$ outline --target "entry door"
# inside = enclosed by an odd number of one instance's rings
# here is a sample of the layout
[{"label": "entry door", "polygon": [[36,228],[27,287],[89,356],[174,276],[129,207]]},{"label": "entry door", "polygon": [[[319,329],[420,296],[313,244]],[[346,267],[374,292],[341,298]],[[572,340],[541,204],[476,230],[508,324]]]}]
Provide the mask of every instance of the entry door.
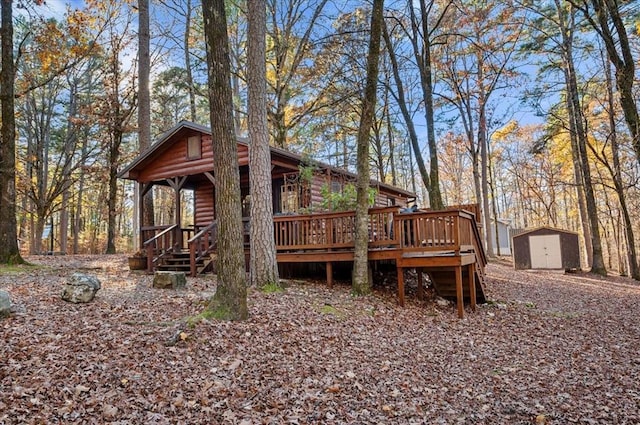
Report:
[{"label": "entry door", "polygon": [[531,264],[531,269],[562,269],[562,262],[560,244],[560,235],[538,235],[529,237]]}]

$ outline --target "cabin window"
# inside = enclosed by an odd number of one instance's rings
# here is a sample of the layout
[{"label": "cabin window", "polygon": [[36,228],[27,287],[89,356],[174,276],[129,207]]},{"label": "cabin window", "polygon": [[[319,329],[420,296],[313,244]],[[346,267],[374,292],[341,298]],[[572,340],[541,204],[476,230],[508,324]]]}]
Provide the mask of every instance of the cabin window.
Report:
[{"label": "cabin window", "polygon": [[[301,209],[305,209],[311,207],[311,183],[305,180],[301,179],[299,173],[289,173],[284,174],[280,188],[280,195],[279,199],[280,205],[279,212],[284,213],[300,213]],[[276,212],[279,208],[275,208]]]},{"label": "cabin window", "polygon": [[199,159],[202,157],[201,140],[200,134],[199,135],[191,136],[187,139],[187,159],[191,160],[195,159]]}]

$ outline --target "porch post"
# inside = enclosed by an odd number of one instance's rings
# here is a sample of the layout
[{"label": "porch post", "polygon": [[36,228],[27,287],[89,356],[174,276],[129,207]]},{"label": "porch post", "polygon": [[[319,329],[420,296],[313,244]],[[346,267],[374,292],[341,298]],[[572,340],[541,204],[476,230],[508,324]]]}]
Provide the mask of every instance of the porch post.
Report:
[{"label": "porch post", "polygon": [[174,246],[182,250],[184,241],[182,239],[181,214],[181,200],[180,193],[182,188],[183,188],[187,178],[187,176],[183,176],[181,177],[177,177],[173,179],[167,179],[167,181],[174,190],[175,196],[176,229],[175,231]]},{"label": "porch post", "polygon": [[147,183],[138,183],[138,210],[139,214],[138,219],[138,229],[140,241],[140,250],[144,249],[143,245],[145,241],[144,236],[142,229],[144,226],[144,215],[145,213],[143,200],[145,195],[151,190],[153,186],[153,182]]},{"label": "porch post", "polygon": [[175,240],[175,244],[181,249],[183,245],[182,237],[181,214],[181,204],[180,187],[177,184],[174,186],[175,198],[176,225],[177,225],[175,232],[176,232]]},{"label": "porch post", "polygon": [[470,298],[470,302],[472,310],[475,311],[476,309],[476,298],[475,275],[475,267],[474,263],[468,264],[468,281]]},{"label": "porch post", "polygon": [[419,300],[423,302],[424,296],[424,280],[423,275],[424,269],[420,267],[416,267],[417,275],[417,295]]},{"label": "porch post", "polygon": [[142,231],[142,228],[144,225],[143,219],[144,215],[144,202],[142,202],[143,196],[144,186],[145,185],[137,182],[135,184],[137,191],[136,190],[137,199],[135,203],[138,208],[138,214],[137,223],[135,223],[137,227],[136,232],[138,232],[138,237],[139,245],[137,248],[141,250],[144,248],[144,235]]},{"label": "porch post", "polygon": [[462,319],[464,316],[464,302],[463,295],[462,272],[462,266],[455,266],[455,272],[456,292],[457,304],[458,318]]},{"label": "porch post", "polygon": [[398,263],[396,259],[397,277],[397,281],[398,299],[398,303],[400,306],[404,306],[405,291],[404,286],[404,280],[403,269]]}]

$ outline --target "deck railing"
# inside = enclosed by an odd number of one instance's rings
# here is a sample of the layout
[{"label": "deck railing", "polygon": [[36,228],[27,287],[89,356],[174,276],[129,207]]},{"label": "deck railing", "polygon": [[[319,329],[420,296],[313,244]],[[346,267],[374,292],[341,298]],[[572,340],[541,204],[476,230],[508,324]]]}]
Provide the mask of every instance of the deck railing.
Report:
[{"label": "deck railing", "polygon": [[[420,210],[416,212],[402,213],[398,207],[386,207],[369,209],[369,247],[401,248],[407,252],[451,251],[456,253],[477,250],[477,237],[474,233],[474,216],[469,212],[457,209],[438,211],[428,211]],[[278,251],[312,250],[328,250],[353,248],[355,239],[355,211],[300,215],[287,215],[274,217],[276,247]]]},{"label": "deck railing", "polygon": [[[474,215],[468,211],[457,209],[434,211],[422,211],[403,213],[398,206],[369,209],[369,249],[401,249],[405,252],[449,252],[457,254],[474,251],[478,255],[482,268],[486,263]],[[342,212],[281,215],[273,217],[275,244],[278,252],[306,251],[338,251],[352,249],[355,245],[355,211]],[[148,270],[152,271],[162,258],[171,252],[182,249],[184,240],[190,252],[191,276],[197,275],[196,264],[216,249],[217,239],[217,226],[215,221],[202,229],[177,229],[177,226],[164,226],[155,228],[155,234],[150,227],[142,230],[153,235],[145,241],[144,246],[147,251]],[[248,245],[249,220],[244,218],[243,223],[245,249]]]},{"label": "deck railing", "polygon": [[[355,242],[355,211],[297,215],[274,216],[274,230],[277,251],[307,250],[323,250],[344,249],[353,247]],[[386,207],[382,208],[370,208],[369,213],[369,234],[370,246],[395,246],[398,242],[394,236],[393,219],[394,214],[398,211],[398,207]]]},{"label": "deck railing", "polygon": [[399,242],[402,249],[409,252],[414,251],[426,252],[431,251],[452,251],[457,253],[473,249],[472,221],[474,219],[472,214],[456,209],[457,210],[422,211],[395,214],[396,227],[401,235]]}]

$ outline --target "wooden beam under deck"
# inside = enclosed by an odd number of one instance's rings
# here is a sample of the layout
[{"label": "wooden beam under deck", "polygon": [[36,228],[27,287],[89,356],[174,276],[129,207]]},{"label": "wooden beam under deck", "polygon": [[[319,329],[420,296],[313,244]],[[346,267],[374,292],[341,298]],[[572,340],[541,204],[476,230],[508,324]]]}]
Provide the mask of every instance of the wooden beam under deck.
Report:
[{"label": "wooden beam under deck", "polygon": [[[455,276],[456,298],[458,317],[463,319],[464,315],[464,293],[462,273],[465,268],[468,274],[467,284],[469,288],[471,308],[475,311],[476,306],[475,269],[476,257],[474,253],[467,253],[457,254],[454,252],[440,252],[438,256],[435,252],[429,252],[422,255],[414,253],[403,253],[396,259],[398,287],[398,301],[399,305],[403,306],[405,297],[404,280],[404,268],[417,268],[419,275],[423,270],[430,271],[452,271]],[[421,277],[417,283],[421,285]],[[419,287],[419,294],[422,292]]]},{"label": "wooden beam under deck", "polygon": [[[452,271],[455,276],[456,298],[458,317],[464,318],[464,284],[468,285],[470,297],[471,308],[475,311],[476,305],[476,292],[475,271],[476,255],[472,253],[459,253],[446,251],[438,252],[405,252],[401,249],[395,248],[386,249],[369,249],[369,260],[395,260],[397,269],[398,291],[398,304],[404,306],[405,299],[404,276],[404,268],[416,268],[419,272],[426,271]],[[317,251],[281,252],[277,254],[277,263],[288,263],[325,262],[327,271],[327,282],[330,287],[333,283],[333,262],[349,262],[354,260],[354,251],[347,250],[339,251],[320,250]],[[468,278],[463,283],[463,273],[466,269]],[[419,298],[422,299],[422,291],[419,287]],[[420,278],[418,284],[423,284]]]}]

